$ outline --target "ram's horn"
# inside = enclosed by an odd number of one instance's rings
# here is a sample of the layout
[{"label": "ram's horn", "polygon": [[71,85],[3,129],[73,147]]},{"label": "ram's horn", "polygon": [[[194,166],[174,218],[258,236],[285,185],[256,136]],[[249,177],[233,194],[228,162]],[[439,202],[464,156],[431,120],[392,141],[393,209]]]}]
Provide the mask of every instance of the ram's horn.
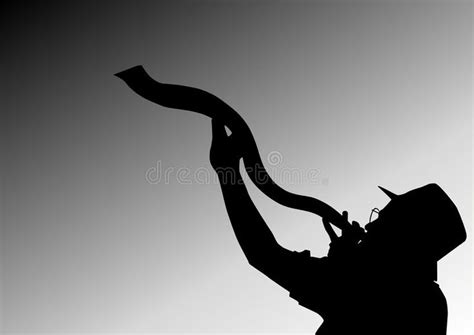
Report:
[{"label": "ram's horn", "polygon": [[247,173],[255,186],[272,199],[282,205],[299,210],[311,212],[325,218],[340,229],[346,228],[349,223],[345,221],[340,213],[327,204],[315,198],[296,194],[286,191],[274,182],[266,171],[250,128],[239,114],[223,101],[217,97],[205,91],[191,87],[161,83],[156,81],[149,76],[142,66],[136,66],[116,74],[120,78],[136,93],[146,99],[165,107],[190,111],[202,114],[217,119],[228,127],[233,133],[237,132],[245,149],[243,158]]}]

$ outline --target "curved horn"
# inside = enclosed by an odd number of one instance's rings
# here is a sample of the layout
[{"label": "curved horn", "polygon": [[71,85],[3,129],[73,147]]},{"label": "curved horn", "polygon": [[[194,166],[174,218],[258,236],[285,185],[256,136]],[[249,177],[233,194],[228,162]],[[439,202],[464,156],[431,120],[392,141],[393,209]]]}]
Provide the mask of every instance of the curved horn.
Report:
[{"label": "curved horn", "polygon": [[286,191],[274,182],[266,171],[260,156],[253,136],[250,129],[241,116],[221,99],[203,90],[185,86],[160,83],[151,78],[146,72],[142,66],[136,66],[116,74],[120,78],[136,93],[146,99],[165,107],[186,110],[202,114],[212,118],[216,118],[232,130],[238,132],[245,148],[245,153],[243,157],[247,173],[256,187],[273,200],[282,205],[299,210],[311,212],[325,218],[340,229],[345,229],[349,224],[340,213],[327,204],[315,198],[296,194]]}]

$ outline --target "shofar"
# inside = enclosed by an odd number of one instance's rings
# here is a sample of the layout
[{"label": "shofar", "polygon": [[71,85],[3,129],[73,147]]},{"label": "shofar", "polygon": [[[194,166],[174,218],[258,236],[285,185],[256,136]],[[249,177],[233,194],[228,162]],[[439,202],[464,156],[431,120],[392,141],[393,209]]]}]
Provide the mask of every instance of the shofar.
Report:
[{"label": "shofar", "polygon": [[241,116],[221,99],[203,90],[185,86],[160,83],[150,77],[142,66],[136,66],[116,74],[120,78],[136,93],[146,99],[164,107],[191,111],[216,119],[227,126],[232,132],[236,132],[244,150],[243,158],[246,171],[253,183],[267,196],[278,203],[287,207],[313,213],[322,217],[341,229],[346,228],[349,223],[342,218],[340,213],[327,204],[318,199],[289,192],[277,185],[270,177],[263,164],[255,141],[250,129]]}]

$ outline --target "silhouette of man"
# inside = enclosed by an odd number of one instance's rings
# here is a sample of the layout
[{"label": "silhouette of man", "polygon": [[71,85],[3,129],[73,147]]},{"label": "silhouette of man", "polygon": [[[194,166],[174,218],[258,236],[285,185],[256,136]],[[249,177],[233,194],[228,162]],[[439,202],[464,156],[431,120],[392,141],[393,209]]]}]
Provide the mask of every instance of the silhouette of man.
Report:
[{"label": "silhouette of man", "polygon": [[[218,174],[226,208],[237,239],[250,265],[284,288],[303,306],[319,314],[324,320],[316,335],[338,334],[414,334],[445,335],[447,326],[447,305],[446,300],[437,283],[437,261],[466,240],[466,233],[460,216],[454,204],[438,185],[430,184],[401,195],[396,195],[381,188],[392,200],[380,211],[377,219],[367,224],[363,230],[355,220],[338,237],[324,217],[323,223],[331,238],[328,256],[320,258],[312,257],[309,251],[298,252],[288,250],[280,246],[253,203],[248,193],[239,171],[239,163],[243,153],[239,143],[238,134],[227,135],[224,125],[212,119],[213,137],[210,155],[211,164]],[[348,215],[345,211],[343,215],[346,221]]]}]

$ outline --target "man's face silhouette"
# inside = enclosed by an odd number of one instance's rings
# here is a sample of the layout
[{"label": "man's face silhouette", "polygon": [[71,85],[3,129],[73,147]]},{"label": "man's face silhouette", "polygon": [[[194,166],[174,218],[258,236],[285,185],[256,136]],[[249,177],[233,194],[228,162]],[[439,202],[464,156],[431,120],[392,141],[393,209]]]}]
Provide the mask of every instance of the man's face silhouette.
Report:
[{"label": "man's face silhouette", "polygon": [[375,213],[377,213],[377,217],[366,224],[364,228],[365,228],[367,232],[379,231],[382,229],[389,229],[388,224],[393,221],[395,221],[396,216],[397,212],[396,209],[397,205],[395,200],[391,200],[382,210],[377,211],[371,210]]},{"label": "man's face silhouette", "polygon": [[383,209],[378,212],[378,217],[365,225],[366,233],[362,242],[361,242],[366,250],[373,254],[382,254],[387,257],[394,256],[400,251],[400,245],[403,244],[404,225],[407,223],[400,218],[403,214],[402,207],[397,198],[389,202]]}]

